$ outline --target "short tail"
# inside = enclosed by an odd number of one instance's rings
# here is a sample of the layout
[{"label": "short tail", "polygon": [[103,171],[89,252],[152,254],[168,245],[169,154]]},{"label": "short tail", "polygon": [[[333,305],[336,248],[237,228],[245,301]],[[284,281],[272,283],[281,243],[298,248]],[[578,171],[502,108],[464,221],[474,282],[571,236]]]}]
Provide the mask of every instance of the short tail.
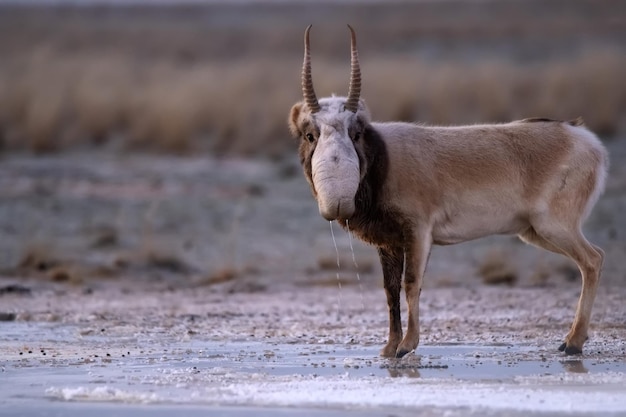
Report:
[{"label": "short tail", "polygon": [[569,125],[574,126],[584,126],[584,121],[582,117],[580,116],[578,116],[578,117],[574,119],[567,122]]}]

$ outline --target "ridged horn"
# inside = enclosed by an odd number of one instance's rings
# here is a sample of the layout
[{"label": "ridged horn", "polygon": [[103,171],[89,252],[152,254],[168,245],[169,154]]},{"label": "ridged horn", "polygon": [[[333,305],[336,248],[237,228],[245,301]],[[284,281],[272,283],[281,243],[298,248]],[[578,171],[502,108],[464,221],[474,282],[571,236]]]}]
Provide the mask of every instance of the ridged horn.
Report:
[{"label": "ridged horn", "polygon": [[304,46],[304,59],[302,71],[302,89],[305,102],[312,114],[320,111],[320,107],[314,91],[311,73],[311,62],[309,38],[309,32],[312,26],[311,24],[305,29]]},{"label": "ridged horn", "polygon": [[351,33],[351,73],[348,97],[345,108],[355,113],[358,109],[358,105],[360,97],[361,87],[361,77],[359,60],[356,42],[356,35],[354,30],[349,24],[348,27]]}]

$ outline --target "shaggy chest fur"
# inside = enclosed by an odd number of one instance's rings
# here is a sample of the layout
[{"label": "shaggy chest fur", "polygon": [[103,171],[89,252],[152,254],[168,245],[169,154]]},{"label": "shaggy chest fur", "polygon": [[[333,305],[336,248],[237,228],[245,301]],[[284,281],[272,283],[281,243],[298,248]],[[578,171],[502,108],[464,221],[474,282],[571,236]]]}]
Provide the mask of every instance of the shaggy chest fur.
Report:
[{"label": "shaggy chest fur", "polygon": [[338,222],[344,229],[353,233],[362,240],[378,247],[387,247],[406,246],[405,243],[408,237],[405,231],[410,228],[397,221],[398,215],[393,210],[385,209],[362,211],[357,207],[357,211],[351,220],[338,220]]},{"label": "shaggy chest fur", "polygon": [[363,145],[358,151],[360,159],[364,161],[363,165],[367,167],[367,171],[360,184],[355,199],[356,211],[350,220],[341,219],[337,221],[343,228],[350,231],[364,241],[379,247],[392,247],[405,246],[410,237],[409,232],[411,228],[410,222],[397,209],[384,203],[381,197],[382,192],[389,168],[389,158],[386,146],[379,133],[371,126],[367,126],[364,132]]}]

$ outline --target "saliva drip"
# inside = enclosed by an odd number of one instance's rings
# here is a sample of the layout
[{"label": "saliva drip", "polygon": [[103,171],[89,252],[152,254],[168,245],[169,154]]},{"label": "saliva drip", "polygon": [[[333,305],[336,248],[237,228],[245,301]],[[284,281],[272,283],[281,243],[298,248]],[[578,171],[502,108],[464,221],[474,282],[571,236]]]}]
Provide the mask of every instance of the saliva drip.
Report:
[{"label": "saliva drip", "polygon": [[340,268],[340,261],[338,249],[335,237],[333,228],[332,221],[329,221],[330,229],[333,242],[336,253],[337,265],[336,277],[339,289],[337,303],[337,318],[340,319],[340,308],[342,299],[341,296],[341,288],[342,290],[341,282],[339,274]]},{"label": "saliva drip", "polygon": [[350,249],[351,249],[352,258],[356,273],[357,279],[359,286],[361,302],[361,309],[365,311],[364,300],[362,283],[360,277],[359,268],[356,259],[352,241],[352,233],[349,226],[348,220],[346,220],[346,225],[348,232]]}]

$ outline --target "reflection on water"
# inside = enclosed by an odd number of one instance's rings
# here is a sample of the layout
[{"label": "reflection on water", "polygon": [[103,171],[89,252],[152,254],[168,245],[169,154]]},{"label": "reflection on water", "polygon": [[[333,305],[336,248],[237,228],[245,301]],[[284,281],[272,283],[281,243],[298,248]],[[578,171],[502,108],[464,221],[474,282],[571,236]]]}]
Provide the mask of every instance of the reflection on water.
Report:
[{"label": "reflection on water", "polygon": [[379,368],[388,370],[389,376],[393,378],[398,377],[420,378],[422,375],[420,371],[428,370],[427,375],[430,375],[431,370],[441,371],[449,368],[448,364],[437,363],[433,363],[430,359],[426,359],[424,364],[422,361],[422,355],[409,355],[400,359],[391,358],[386,360],[386,363],[381,364]]},{"label": "reflection on water", "polygon": [[573,373],[587,373],[589,372],[587,368],[585,366],[583,360],[567,360],[562,362],[563,368],[565,371]]},{"label": "reflection on water", "polygon": [[[451,378],[470,379],[496,380],[512,379],[517,376],[542,375],[558,375],[564,371],[568,373],[590,373],[583,359],[571,359],[563,360],[561,355],[555,354],[553,360],[549,361],[543,356],[539,356],[530,352],[524,352],[522,358],[512,358],[511,353],[520,354],[520,348],[498,346],[494,347],[450,346],[430,346],[417,348],[422,354],[411,354],[401,359],[386,359],[380,365],[380,369],[387,370],[389,376],[393,378],[398,377],[421,378],[446,376]],[[594,373],[607,370],[606,364],[602,365],[591,362],[589,366]],[[610,370],[621,370],[626,369],[626,364],[611,364]]]}]

